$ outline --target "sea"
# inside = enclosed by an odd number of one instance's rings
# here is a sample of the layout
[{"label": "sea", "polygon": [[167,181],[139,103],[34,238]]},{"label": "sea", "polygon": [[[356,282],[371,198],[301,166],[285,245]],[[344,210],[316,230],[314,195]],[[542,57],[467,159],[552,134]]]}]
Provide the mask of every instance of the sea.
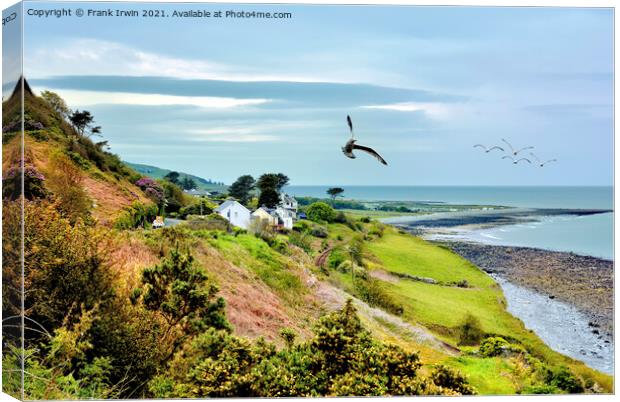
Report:
[{"label": "sea", "polygon": [[[486,205],[542,209],[598,209],[612,211],[614,207],[613,186],[550,186],[546,187],[538,186],[338,186],[344,188],[344,198],[365,201],[404,201],[469,205]],[[458,238],[496,245],[531,247],[557,251],[562,251],[612,260],[614,256],[613,237],[614,212],[583,216],[569,215],[546,216],[537,214],[533,222],[482,229],[454,232]],[[287,186],[284,191],[295,196],[327,197],[326,191],[330,186]]]}]

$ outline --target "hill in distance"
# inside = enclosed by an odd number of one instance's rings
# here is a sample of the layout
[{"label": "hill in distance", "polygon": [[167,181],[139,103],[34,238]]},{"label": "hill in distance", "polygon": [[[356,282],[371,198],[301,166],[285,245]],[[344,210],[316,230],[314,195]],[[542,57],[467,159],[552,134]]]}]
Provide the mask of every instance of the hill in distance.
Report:
[{"label": "hill in distance", "polygon": [[[180,176],[180,181],[187,177],[193,180],[197,185],[199,190],[210,191],[217,191],[222,192],[227,190],[227,186],[223,184],[197,176],[182,172],[178,172]],[[146,176],[156,179],[162,179],[173,170],[159,168],[159,167],[143,164],[133,163],[124,161],[125,164],[134,170]]]}]

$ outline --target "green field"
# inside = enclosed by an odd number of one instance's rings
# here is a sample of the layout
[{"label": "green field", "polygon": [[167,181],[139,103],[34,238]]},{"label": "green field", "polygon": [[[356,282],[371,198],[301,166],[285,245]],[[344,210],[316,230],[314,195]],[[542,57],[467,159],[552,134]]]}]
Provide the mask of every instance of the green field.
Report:
[{"label": "green field", "polygon": [[[375,262],[374,266],[389,272],[431,278],[446,284],[466,280],[469,287],[465,288],[420,282],[409,279],[402,279],[386,285],[389,295],[404,305],[403,317],[407,320],[427,327],[439,337],[454,345],[458,343],[458,327],[469,313],[479,320],[485,333],[498,335],[514,339],[533,355],[551,366],[565,365],[586,378],[591,378],[611,389],[612,378],[550,349],[532,332],[526,329],[521,321],[510,314],[505,309],[506,303],[500,287],[491,277],[466,260],[446,249],[410,235],[400,233],[390,227],[382,238],[366,243],[368,251]],[[499,375],[515,363],[508,360],[504,365],[473,357],[467,360],[450,360],[449,364],[453,365],[469,375],[470,381],[482,393],[514,393],[514,386],[506,387],[506,375]],[[522,386],[527,385],[529,378],[517,376],[514,380]]]}]

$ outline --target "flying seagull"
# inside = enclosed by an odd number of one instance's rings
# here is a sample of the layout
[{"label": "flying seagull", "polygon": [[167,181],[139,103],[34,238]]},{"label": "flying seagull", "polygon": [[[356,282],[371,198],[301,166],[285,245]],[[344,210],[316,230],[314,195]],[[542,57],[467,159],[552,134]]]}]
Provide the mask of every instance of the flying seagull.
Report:
[{"label": "flying seagull", "polygon": [[524,160],[525,161],[531,164],[531,162],[529,159],[525,158],[516,159],[511,156],[505,155],[507,156],[503,156],[502,159],[510,159],[513,163],[514,164],[518,164],[519,162]]},{"label": "flying seagull", "polygon": [[356,141],[354,137],[353,127],[351,118],[347,114],[347,122],[350,129],[351,135],[351,140],[350,138],[342,149],[343,153],[349,158],[354,159],[357,157],[353,154],[353,150],[357,150],[366,152],[378,159],[381,164],[387,165],[387,162],[372,148],[355,144]]},{"label": "flying seagull", "polygon": [[552,159],[545,161],[544,162],[539,159],[535,154],[531,153],[529,154],[538,162],[539,166],[539,167],[543,167],[545,164],[553,162],[557,162],[557,159]]},{"label": "flying seagull", "polygon": [[502,141],[507,144],[511,151],[513,156],[516,156],[521,152],[528,149],[534,149],[534,147],[532,146],[530,146],[518,149],[515,149],[509,142],[502,138]]},{"label": "flying seagull", "polygon": [[504,149],[503,148],[498,146],[494,146],[490,148],[488,148],[485,146],[481,144],[478,144],[474,145],[474,148],[479,147],[483,149],[486,153],[488,153],[496,149],[501,150],[503,153]]}]

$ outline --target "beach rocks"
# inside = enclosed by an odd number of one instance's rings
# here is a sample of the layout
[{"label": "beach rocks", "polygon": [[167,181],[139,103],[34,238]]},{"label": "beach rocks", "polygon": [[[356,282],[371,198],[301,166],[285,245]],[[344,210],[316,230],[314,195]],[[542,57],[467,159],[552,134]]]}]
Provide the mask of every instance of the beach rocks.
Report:
[{"label": "beach rocks", "polygon": [[547,295],[550,300],[556,299],[573,305],[589,317],[589,326],[607,337],[613,335],[613,261],[563,252],[556,252],[532,248],[486,245],[470,242],[445,241],[440,243],[467,259],[488,273],[501,276],[514,283]]}]

